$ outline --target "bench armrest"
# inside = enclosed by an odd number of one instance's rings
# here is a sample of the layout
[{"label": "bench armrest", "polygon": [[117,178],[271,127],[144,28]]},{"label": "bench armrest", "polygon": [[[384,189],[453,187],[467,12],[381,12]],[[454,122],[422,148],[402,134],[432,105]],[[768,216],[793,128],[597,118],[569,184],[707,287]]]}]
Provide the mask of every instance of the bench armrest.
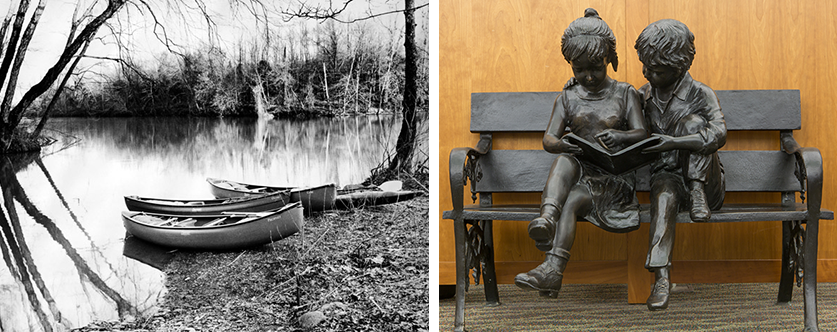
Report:
[{"label": "bench armrest", "polygon": [[795,155],[798,167],[798,174],[797,174],[803,187],[803,192],[807,192],[807,203],[809,216],[809,220],[819,220],[822,197],[823,173],[823,163],[821,153],[817,148],[809,147],[801,147],[793,137],[791,132],[783,132],[781,135],[782,148],[786,153]]},{"label": "bench armrest", "polygon": [[469,172],[475,172],[475,169],[467,170],[466,162],[470,161],[471,165],[475,165],[479,157],[488,153],[491,148],[491,134],[482,134],[476,148],[464,147],[455,148],[451,150],[449,158],[449,169],[451,192],[451,197],[453,208],[453,214],[451,219],[457,220],[463,210],[464,202],[464,186],[470,175],[471,184],[472,188],[478,179],[477,175]]}]

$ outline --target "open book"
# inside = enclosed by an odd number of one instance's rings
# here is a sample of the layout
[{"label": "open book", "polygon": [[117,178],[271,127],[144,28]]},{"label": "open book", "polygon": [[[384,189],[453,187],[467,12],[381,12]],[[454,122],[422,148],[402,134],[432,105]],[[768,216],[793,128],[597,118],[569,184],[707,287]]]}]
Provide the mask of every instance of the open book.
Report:
[{"label": "open book", "polygon": [[647,138],[623,149],[615,152],[611,152],[604,148],[601,144],[590,142],[572,133],[568,133],[562,137],[569,142],[578,146],[583,150],[583,154],[575,156],[580,160],[588,162],[599,167],[608,172],[617,175],[632,171],[653,161],[659,158],[660,153],[642,153],[643,149],[653,146],[659,143],[659,138],[653,137]]}]

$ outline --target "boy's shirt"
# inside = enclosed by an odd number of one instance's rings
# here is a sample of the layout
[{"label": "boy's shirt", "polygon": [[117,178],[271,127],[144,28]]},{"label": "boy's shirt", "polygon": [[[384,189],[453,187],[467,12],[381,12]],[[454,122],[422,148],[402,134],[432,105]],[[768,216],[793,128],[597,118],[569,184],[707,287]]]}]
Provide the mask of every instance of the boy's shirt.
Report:
[{"label": "boy's shirt", "polygon": [[[698,114],[706,120],[708,125],[701,129],[699,133],[703,141],[703,148],[696,153],[707,155],[714,153],[726,143],[726,127],[724,117],[714,90],[703,84],[692,79],[688,71],[679,82],[671,98],[666,104],[656,98],[652,92],[653,88],[647,83],[640,88],[639,92],[644,103],[643,107],[649,131],[655,133],[673,136],[677,123],[686,116],[692,114]],[[673,151],[663,152],[664,168],[672,170],[678,167]],[[652,167],[657,170],[661,167]]]}]

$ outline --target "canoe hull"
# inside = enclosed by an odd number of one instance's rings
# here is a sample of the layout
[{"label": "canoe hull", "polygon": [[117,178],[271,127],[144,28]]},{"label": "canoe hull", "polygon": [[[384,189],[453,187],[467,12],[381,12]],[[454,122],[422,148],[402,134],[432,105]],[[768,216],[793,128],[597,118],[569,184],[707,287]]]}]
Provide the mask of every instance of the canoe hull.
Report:
[{"label": "canoe hull", "polygon": [[[157,226],[139,222],[135,217],[145,212],[132,212],[126,211],[122,213],[123,223],[127,231],[136,237],[155,244],[168,247],[201,250],[230,250],[267,244],[285,238],[298,232],[302,227],[304,222],[302,205],[298,203],[292,203],[278,211],[259,218],[236,224],[231,224],[203,227],[187,227]],[[197,217],[204,218],[224,217],[223,215]],[[160,216],[173,216],[161,214],[154,214]]]},{"label": "canoe hull", "polygon": [[227,202],[223,199],[209,200],[177,200],[161,199],[133,196],[125,196],[125,204],[129,211],[140,211],[156,213],[182,215],[205,215],[218,214],[222,212],[258,212],[276,210],[290,203],[292,199],[290,192],[286,190],[259,196],[255,196],[230,202]]},{"label": "canoe hull", "polygon": [[421,192],[413,191],[361,191],[357,192],[337,195],[334,205],[336,209],[349,209],[378,205],[389,204],[411,199],[417,196]]},{"label": "canoe hull", "polygon": [[[211,192],[216,198],[227,198],[257,196],[267,193],[290,189],[290,202],[302,202],[305,212],[330,210],[334,208],[334,204],[337,194],[337,188],[335,184],[328,184],[312,187],[301,187],[297,188],[289,187],[278,187],[262,186],[237,182],[233,181],[208,178],[207,181],[210,184]],[[224,184],[232,184],[241,189],[236,189]],[[248,188],[258,188],[258,190],[251,190]]]}]

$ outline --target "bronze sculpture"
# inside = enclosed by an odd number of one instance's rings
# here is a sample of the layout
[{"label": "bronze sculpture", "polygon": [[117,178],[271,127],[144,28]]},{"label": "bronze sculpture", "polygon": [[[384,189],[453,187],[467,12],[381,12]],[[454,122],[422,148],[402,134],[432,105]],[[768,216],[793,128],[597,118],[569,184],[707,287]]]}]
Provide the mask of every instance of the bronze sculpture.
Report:
[{"label": "bronze sculpture", "polygon": [[653,137],[660,137],[660,143],[643,151],[661,153],[661,157],[651,164],[651,223],[648,254],[645,267],[655,274],[655,283],[647,302],[649,310],[661,310],[667,308],[671,284],[669,275],[677,212],[688,209],[692,220],[696,222],[709,221],[711,210],[719,209],[723,203],[725,191],[724,171],[716,151],[726,143],[726,127],[719,103],[714,91],[706,85],[692,79],[688,72],[695,54],[694,37],[685,24],[676,20],[664,19],[651,24],[642,31],[637,40],[635,46],[643,66],[643,74],[649,82],[640,88],[646,120]]},{"label": "bronze sculpture", "polygon": [[613,32],[593,8],[587,8],[585,16],[572,22],[564,32],[561,50],[566,60],[572,65],[574,77],[555,100],[551,118],[543,139],[544,150],[558,155],[552,165],[542,197],[541,215],[529,223],[528,232],[540,250],[546,251],[546,258],[543,264],[528,272],[515,276],[515,284],[522,288],[540,291],[540,295],[555,297],[561,286],[563,275],[575,236],[577,215],[583,216],[592,223],[608,231],[625,232],[636,229],[639,223],[638,204],[635,193],[635,177],[633,172],[618,175],[610,174],[591,163],[575,158],[581,149],[562,138],[566,126],[576,135],[591,142],[599,141],[608,150],[617,151],[647,137],[639,92],[630,84],[613,80],[607,74],[607,65],[611,64],[615,72],[618,65]]}]

